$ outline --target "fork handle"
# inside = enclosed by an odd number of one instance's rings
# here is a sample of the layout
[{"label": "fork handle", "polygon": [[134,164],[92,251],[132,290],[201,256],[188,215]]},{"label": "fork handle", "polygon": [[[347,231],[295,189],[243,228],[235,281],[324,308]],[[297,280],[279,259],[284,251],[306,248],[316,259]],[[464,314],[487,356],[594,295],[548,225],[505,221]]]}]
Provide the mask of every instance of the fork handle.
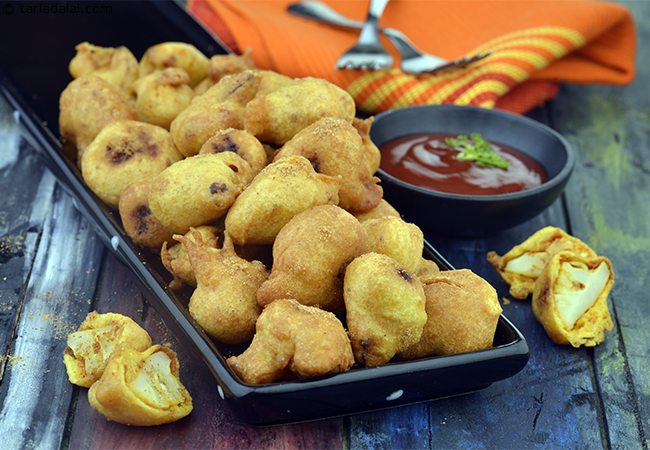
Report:
[{"label": "fork handle", "polygon": [[379,31],[378,22],[389,0],[370,0],[367,17],[362,27],[359,39],[359,43],[364,43],[368,44],[379,41]]}]

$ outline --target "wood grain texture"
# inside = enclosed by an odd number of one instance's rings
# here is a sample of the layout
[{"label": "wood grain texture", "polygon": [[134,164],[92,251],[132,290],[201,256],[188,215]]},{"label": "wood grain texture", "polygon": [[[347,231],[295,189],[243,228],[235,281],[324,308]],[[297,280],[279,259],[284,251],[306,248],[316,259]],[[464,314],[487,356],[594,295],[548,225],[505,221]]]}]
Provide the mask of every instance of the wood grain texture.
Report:
[{"label": "wood grain texture", "polygon": [[[564,88],[554,105],[554,124],[575,146],[578,154],[577,169],[568,190],[570,219],[575,233],[581,236],[600,253],[612,259],[617,279],[610,298],[610,307],[614,315],[616,335],[611,333],[606,342],[594,350],[597,377],[601,388],[610,441],[615,448],[648,448],[650,440],[650,331],[647,320],[650,315],[647,281],[650,258],[650,137],[650,70],[645,62],[650,56],[648,45],[639,45],[637,49],[637,75],[634,83],[624,87],[589,86]],[[646,43],[650,40],[650,3],[625,2],[636,18],[639,42]]]}]

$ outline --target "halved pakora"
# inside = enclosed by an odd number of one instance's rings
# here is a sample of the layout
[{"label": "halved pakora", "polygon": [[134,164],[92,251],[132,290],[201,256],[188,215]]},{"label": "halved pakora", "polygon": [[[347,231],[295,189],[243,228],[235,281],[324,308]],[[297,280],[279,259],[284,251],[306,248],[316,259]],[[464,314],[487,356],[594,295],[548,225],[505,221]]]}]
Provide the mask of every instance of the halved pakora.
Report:
[{"label": "halved pakora", "polygon": [[152,342],[149,334],[129,317],[113,313],[100,314],[94,311],[89,313],[76,331],[68,335],[63,359],[70,382],[78,386],[89,387],[101,377],[112,354],[116,349],[126,347],[139,351],[145,350],[151,346]]},{"label": "halved pakora", "polygon": [[523,300],[533,292],[535,282],[552,256],[561,251],[570,251],[579,256],[595,256],[596,254],[587,244],[556,227],[546,227],[537,231],[522,243],[514,247],[501,257],[492,251],[488,252],[487,259],[492,264],[502,277],[510,286],[510,293],[514,298]]},{"label": "halved pakora", "polygon": [[605,333],[614,327],[607,305],[607,297],[614,283],[614,272],[610,260],[601,256],[581,256],[572,252],[562,251],[552,256],[541,273],[534,287],[532,306],[533,312],[553,342],[560,344],[569,344],[575,347],[585,346],[592,347],[604,341]]},{"label": "halved pakora", "polygon": [[288,378],[289,376],[312,377],[348,371],[354,362],[349,338],[342,324],[335,315],[315,307],[304,306],[292,299],[278,299],[266,307],[257,321],[255,335],[248,349],[240,355],[228,358],[227,363],[244,382],[250,384],[270,383]]},{"label": "halved pakora", "polygon": [[168,347],[154,345],[143,351],[139,351],[126,347],[122,347],[114,352],[101,378],[91,386],[88,392],[88,399],[91,407],[103,415],[109,420],[128,425],[143,426],[151,426],[169,423],[185,417],[193,410],[192,398],[181,382],[179,376],[180,365],[176,353]]}]

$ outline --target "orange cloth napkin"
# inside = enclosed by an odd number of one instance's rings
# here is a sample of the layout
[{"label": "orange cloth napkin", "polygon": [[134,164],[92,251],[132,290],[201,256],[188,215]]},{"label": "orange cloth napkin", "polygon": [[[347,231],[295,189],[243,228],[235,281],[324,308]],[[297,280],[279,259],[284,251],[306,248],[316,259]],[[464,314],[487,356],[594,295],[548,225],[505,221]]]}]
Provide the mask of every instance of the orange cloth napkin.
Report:
[{"label": "orange cloth napkin", "polygon": [[[340,54],[355,43],[359,33],[321,24],[289,14],[285,8],[296,0],[190,0],[189,9],[235,50],[251,48],[256,65],[294,77],[314,76],[324,78],[344,88],[354,97],[359,109],[370,114],[414,104],[443,103],[495,107],[521,113],[554,96],[558,89],[557,82],[626,84],[634,77],[636,35],[633,20],[626,7],[605,2],[554,0],[450,0],[444,1],[392,0],[385,9],[379,24],[401,30],[421,49],[448,59],[490,50],[493,55],[465,69],[455,69],[438,74],[413,76],[399,71],[399,55],[384,37],[383,42],[395,57],[394,68],[377,71],[336,71],[334,66]],[[364,21],[367,10],[367,1],[344,1],[324,0],[334,9],[351,18]]]}]

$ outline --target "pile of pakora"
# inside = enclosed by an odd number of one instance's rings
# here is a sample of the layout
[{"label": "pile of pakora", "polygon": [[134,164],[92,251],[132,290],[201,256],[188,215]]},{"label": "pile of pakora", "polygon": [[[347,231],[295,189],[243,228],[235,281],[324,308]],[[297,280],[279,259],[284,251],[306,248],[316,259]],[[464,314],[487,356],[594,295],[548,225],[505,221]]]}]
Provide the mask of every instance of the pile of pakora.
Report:
[{"label": "pile of pakora", "polygon": [[[406,223],[385,199],[376,174],[380,164],[380,152],[369,137],[373,119],[356,119],[354,101],[348,93],[328,81],[309,77],[298,79],[255,68],[251,54],[206,56],[188,43],[165,42],[149,48],[138,62],[128,49],[80,44],[69,68],[74,79],[60,96],[60,127],[67,152],[76,160],[87,186],[110,207],[117,208],[126,234],[139,246],[159,254],[172,279],[170,289],[188,291],[188,312],[208,336],[222,343],[248,346],[244,352],[226,361],[243,383],[258,384],[329,375],[360,367],[375,367],[394,361],[490,349],[501,310],[494,288],[469,270],[441,272],[434,262],[423,258],[424,234],[415,224]],[[84,384],[86,379],[117,372],[129,374],[121,383],[96,381],[90,391],[91,404],[111,419],[132,422],[144,406],[133,399],[151,395],[151,404],[163,406],[172,399],[183,404],[184,390],[174,383],[175,354],[149,344],[122,349],[109,360],[94,361],[89,375],[77,376]],[[147,385],[131,364],[141,367],[163,367],[169,398],[162,398]],[[71,352],[82,355],[84,346],[71,342]],[[108,407],[120,404],[122,417]]]}]

